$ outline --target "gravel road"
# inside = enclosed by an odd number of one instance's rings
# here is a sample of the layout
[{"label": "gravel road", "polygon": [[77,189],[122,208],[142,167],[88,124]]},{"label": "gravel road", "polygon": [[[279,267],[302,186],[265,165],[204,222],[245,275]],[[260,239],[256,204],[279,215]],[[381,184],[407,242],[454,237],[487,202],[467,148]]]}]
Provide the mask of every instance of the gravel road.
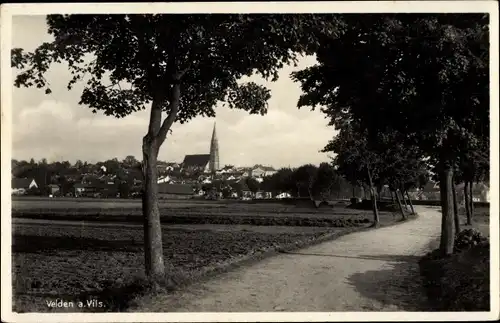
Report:
[{"label": "gravel road", "polygon": [[246,267],[240,268],[168,295],[156,296],[143,303],[140,309],[135,308],[134,311],[159,312],[261,312],[284,311],[288,312],[301,311],[426,311],[426,298],[423,292],[417,260],[429,249],[429,244],[439,236],[441,216],[438,208],[417,206],[416,211],[420,214],[417,219],[394,226],[346,235],[338,239],[294,252],[281,254]]}]

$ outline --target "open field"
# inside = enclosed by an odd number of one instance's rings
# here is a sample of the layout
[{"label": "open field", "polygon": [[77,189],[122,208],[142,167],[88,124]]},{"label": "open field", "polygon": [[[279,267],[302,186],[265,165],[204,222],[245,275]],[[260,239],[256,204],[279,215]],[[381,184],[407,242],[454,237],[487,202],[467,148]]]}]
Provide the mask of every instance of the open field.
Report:
[{"label": "open field", "polygon": [[[143,237],[142,226],[134,221],[122,223],[103,221],[103,216],[97,221],[77,221],[77,215],[84,216],[90,210],[105,210],[97,206],[107,205],[107,218],[120,218],[120,213],[133,213],[133,219],[140,219],[140,206],[124,206],[120,203],[110,204],[94,204],[93,208],[64,206],[59,208],[56,203],[50,203],[48,211],[40,206],[42,202],[15,201],[13,224],[13,260],[14,312],[65,310],[47,307],[46,301],[60,298],[68,301],[85,300],[95,295],[106,304],[106,308],[91,308],[92,311],[121,311],[138,292],[130,286],[132,278],[143,276]],[[252,225],[243,223],[215,224],[163,224],[163,242],[165,259],[173,268],[169,275],[177,283],[225,268],[229,265],[241,260],[255,258],[278,249],[307,245],[319,239],[331,238],[366,228],[372,217],[370,211],[352,210],[340,205],[333,208],[318,209],[270,204],[242,204],[219,205],[215,203],[206,203],[199,205],[189,205],[180,207],[161,205],[162,216],[168,212],[183,214],[179,218],[260,219],[268,219],[266,223],[279,224],[281,218],[286,226]],[[290,226],[291,218],[305,221],[313,219],[331,219],[344,226],[315,225],[319,220],[306,226]],[[380,212],[381,225],[389,225],[398,221],[400,217],[388,212]],[[37,214],[46,215],[51,212],[66,220],[60,221],[33,216]],[[16,217],[16,210],[28,211],[21,217]],[[77,307],[69,311],[80,311]]]},{"label": "open field", "polygon": [[[84,293],[93,291],[98,293],[120,282],[125,282],[132,277],[141,276],[143,268],[143,235],[141,226],[121,228],[91,226],[45,225],[31,225],[21,224],[15,225],[13,240],[13,267],[15,298],[14,310],[47,311],[46,299],[60,298],[74,301]],[[342,230],[342,229],[292,230],[278,229],[276,233],[259,231],[248,228],[216,228],[208,226],[204,228],[163,228],[163,241],[165,260],[175,268],[171,275],[189,276],[197,271],[229,261],[240,256],[264,251],[275,246],[292,243],[296,241],[316,238],[324,234]]]},{"label": "open field", "polygon": [[[281,225],[342,227],[369,223],[371,218],[370,212],[348,208],[343,204],[339,203],[333,207],[317,208],[312,207],[312,203],[305,205],[289,205],[281,203],[263,203],[207,202],[174,200],[160,203],[161,222],[167,224],[223,224],[246,225]],[[23,218],[61,220],[95,221],[118,222],[129,222],[142,223],[142,209],[139,201],[108,201],[104,200],[90,201],[86,200],[80,202],[76,199],[47,200],[14,200],[12,206],[12,215],[16,218]]]}]

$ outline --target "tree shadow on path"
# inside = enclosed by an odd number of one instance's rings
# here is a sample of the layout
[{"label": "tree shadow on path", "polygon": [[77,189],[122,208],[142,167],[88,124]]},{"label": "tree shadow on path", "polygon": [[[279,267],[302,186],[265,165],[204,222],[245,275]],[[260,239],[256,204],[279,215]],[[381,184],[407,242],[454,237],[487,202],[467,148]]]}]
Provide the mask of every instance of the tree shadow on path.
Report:
[{"label": "tree shadow on path", "polygon": [[368,256],[360,256],[361,259],[383,260],[389,262],[385,268],[380,270],[374,270],[353,274],[347,278],[347,282],[358,292],[365,297],[375,301],[371,310],[392,311],[429,311],[430,309],[422,282],[418,264],[419,256],[397,255],[382,255]]},{"label": "tree shadow on path", "polygon": [[379,255],[375,256],[371,255],[363,255],[355,256],[343,255],[327,254],[313,253],[291,252],[287,252],[285,251],[281,253],[292,255],[302,255],[311,256],[328,257],[332,257],[352,259],[371,260],[375,260],[395,262],[411,262],[416,258],[418,262],[419,257],[414,256],[402,255]]}]

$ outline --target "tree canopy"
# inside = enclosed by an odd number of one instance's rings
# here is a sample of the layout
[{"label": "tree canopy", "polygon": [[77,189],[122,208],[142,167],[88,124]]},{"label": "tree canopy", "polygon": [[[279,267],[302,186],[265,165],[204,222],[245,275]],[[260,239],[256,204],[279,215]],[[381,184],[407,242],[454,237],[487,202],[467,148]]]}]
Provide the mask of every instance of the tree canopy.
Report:
[{"label": "tree canopy", "polygon": [[298,106],[320,107],[331,119],[331,124],[340,127],[353,120],[357,120],[363,129],[367,129],[370,140],[374,140],[376,134],[392,128],[406,134],[405,142],[417,142],[428,153],[438,153],[456,156],[459,146],[450,143],[464,142],[472,146],[477,145],[478,137],[486,135],[489,127],[488,32],[488,14],[369,14],[360,19],[356,16],[346,15],[342,18],[349,27],[342,36],[322,43],[317,52],[318,64],[293,74],[295,80],[300,81],[304,94],[299,98]]},{"label": "tree canopy", "polygon": [[[15,86],[35,86],[51,93],[50,85],[44,76],[52,63],[67,62],[72,78],[67,86],[69,90],[77,81],[86,83],[79,103],[89,106],[94,112],[101,111],[108,116],[123,117],[145,108],[146,104],[157,98],[159,107],[172,115],[167,124],[177,121],[183,123],[198,115],[215,116],[214,106],[220,101],[227,103],[229,107],[243,109],[251,113],[265,114],[270,94],[269,90],[253,82],[245,83],[237,82],[243,77],[257,73],[267,79],[276,79],[280,68],[287,64],[295,62],[299,53],[310,53],[322,33],[330,34],[336,32],[335,17],[321,18],[311,15],[245,15],[241,14],[179,15],[158,14],[150,15],[51,15],[47,17],[48,31],[54,37],[54,41],[44,43],[30,54],[18,48],[12,50],[12,66],[22,70],[15,80]],[[182,90],[176,95],[170,94],[182,78]],[[171,103],[176,100],[180,102],[175,114]]]},{"label": "tree canopy", "polygon": [[[317,50],[317,64],[304,70],[293,73],[293,78],[300,83],[303,93],[298,102],[298,107],[320,108],[330,120],[330,124],[341,130],[339,140],[334,140],[326,150],[343,151],[343,155],[338,156],[339,170],[350,177],[362,164],[361,158],[366,156],[360,151],[373,153],[372,164],[377,164],[377,159],[387,165],[392,165],[392,171],[374,173],[375,177],[401,185],[415,185],[423,176],[424,160],[434,161],[434,169],[439,176],[443,209],[443,222],[442,249],[446,254],[453,251],[453,235],[448,232],[453,223],[450,219],[451,191],[450,184],[454,169],[459,167],[470,177],[479,178],[488,168],[488,156],[480,151],[485,149],[489,136],[489,15],[483,14],[367,14],[361,19],[355,15],[343,15],[342,19],[348,27],[340,37],[323,40]],[[359,137],[349,145],[342,141],[353,135],[350,126]],[[378,149],[385,140],[391,144],[385,148],[386,155]],[[413,167],[404,166],[400,161],[413,161]],[[356,166],[349,170],[346,165]],[[381,141],[381,135],[387,137]]]}]

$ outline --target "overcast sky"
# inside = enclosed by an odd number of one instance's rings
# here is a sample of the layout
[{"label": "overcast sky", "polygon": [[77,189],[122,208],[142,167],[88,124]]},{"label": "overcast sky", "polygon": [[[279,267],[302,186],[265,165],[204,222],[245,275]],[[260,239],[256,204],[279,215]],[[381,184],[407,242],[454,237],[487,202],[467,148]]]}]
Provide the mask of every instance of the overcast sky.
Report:
[{"label": "overcast sky", "polygon": [[[301,60],[298,67],[289,66],[283,69],[277,82],[268,83],[256,77],[251,80],[269,86],[272,96],[270,101],[268,114],[264,116],[251,116],[242,111],[216,107],[216,118],[197,117],[185,125],[175,124],[172,129],[173,133],[161,147],[159,155],[160,160],[181,162],[186,154],[208,154],[213,124],[217,123],[221,165],[230,164],[243,166],[258,164],[270,165],[275,167],[296,166],[306,163],[318,164],[329,159],[327,155],[319,152],[336,132],[332,127],[327,127],[327,121],[321,112],[295,107],[301,92],[298,84],[291,81],[290,72],[315,64],[315,58],[307,57]],[[78,159],[94,162],[116,157],[122,159],[129,154],[140,158],[142,138],[147,131],[148,109],[120,119],[92,113],[87,107],[78,105],[82,87],[75,86],[70,92],[66,87],[70,75],[64,65],[54,65],[47,76],[53,92],[48,96],[38,89],[13,88],[13,159],[46,158],[50,161],[67,160],[73,162]],[[46,29],[45,16],[13,16],[13,47],[20,47],[30,51],[43,42],[52,40]]]}]

